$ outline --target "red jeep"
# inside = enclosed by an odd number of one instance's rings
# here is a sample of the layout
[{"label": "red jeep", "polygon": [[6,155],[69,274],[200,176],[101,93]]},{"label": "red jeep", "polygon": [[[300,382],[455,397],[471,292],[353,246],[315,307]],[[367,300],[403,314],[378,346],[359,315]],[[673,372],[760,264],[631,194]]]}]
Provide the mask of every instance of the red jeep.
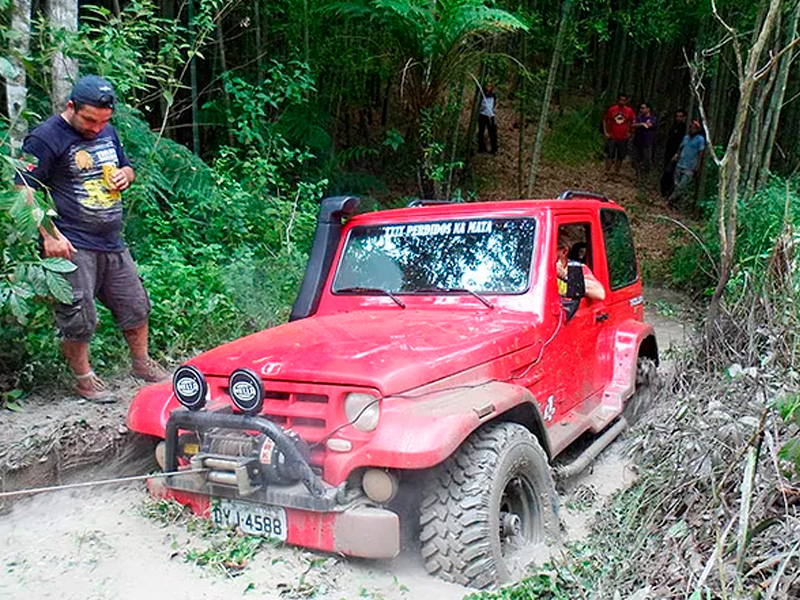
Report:
[{"label": "red jeep", "polygon": [[[600,433],[616,420],[614,433],[624,427],[623,408],[659,360],[653,328],[643,321],[642,286],[627,216],[620,206],[597,194],[572,191],[556,199],[473,203],[419,202],[409,208],[353,215],[359,200],[350,196],[324,199],[308,267],[289,322],[207,351],[177,369],[171,383],[146,387],[133,400],[128,419],[131,430],[163,439],[156,454],[168,476],[150,482],[151,492],[177,500],[225,525],[306,547],[361,557],[393,557],[401,549],[397,494],[416,497],[421,550],[429,573],[479,589],[510,578],[530,548],[558,533],[557,504],[549,462],[586,431]],[[590,271],[605,291],[603,300],[584,298]],[[569,266],[557,270],[558,247],[569,249]]]}]

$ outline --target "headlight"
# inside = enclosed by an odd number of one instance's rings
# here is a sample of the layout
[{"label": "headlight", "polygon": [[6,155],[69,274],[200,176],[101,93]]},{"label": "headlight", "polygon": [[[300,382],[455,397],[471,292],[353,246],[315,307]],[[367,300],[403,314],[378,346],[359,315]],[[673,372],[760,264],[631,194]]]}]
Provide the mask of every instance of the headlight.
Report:
[{"label": "headlight", "polygon": [[229,393],[235,406],[248,415],[254,415],[259,413],[263,407],[264,395],[264,390],[260,377],[255,373],[248,369],[237,369],[231,375],[229,381]]},{"label": "headlight", "polygon": [[374,431],[379,423],[380,411],[379,398],[367,393],[354,392],[347,395],[344,404],[345,414],[348,421],[357,429],[364,432]]},{"label": "headlight", "polygon": [[202,409],[205,405],[208,398],[208,385],[204,376],[200,370],[193,366],[189,365],[183,365],[176,370],[173,376],[173,390],[180,403],[189,410],[196,411]]}]

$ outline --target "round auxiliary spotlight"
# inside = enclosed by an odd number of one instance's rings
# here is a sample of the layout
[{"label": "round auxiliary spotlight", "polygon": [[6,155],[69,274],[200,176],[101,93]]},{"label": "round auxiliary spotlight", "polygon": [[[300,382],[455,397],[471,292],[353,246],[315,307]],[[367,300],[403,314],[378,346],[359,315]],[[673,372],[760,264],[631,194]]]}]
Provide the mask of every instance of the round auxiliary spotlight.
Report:
[{"label": "round auxiliary spotlight", "polygon": [[260,378],[254,371],[247,369],[237,369],[231,375],[229,381],[229,392],[234,405],[243,412],[249,415],[253,415],[258,414],[263,406],[264,396],[264,389]]},{"label": "round auxiliary spotlight", "polygon": [[196,367],[189,365],[183,365],[176,370],[173,376],[173,390],[180,403],[189,410],[194,411],[200,410],[205,406],[208,395],[208,384],[202,372]]}]

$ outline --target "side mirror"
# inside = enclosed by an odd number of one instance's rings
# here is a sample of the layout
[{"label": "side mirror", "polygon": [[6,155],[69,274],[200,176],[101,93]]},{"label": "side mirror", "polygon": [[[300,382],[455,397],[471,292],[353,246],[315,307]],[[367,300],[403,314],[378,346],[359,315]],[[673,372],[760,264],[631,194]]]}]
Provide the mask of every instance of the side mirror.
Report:
[{"label": "side mirror", "polygon": [[565,310],[567,322],[572,319],[578,308],[582,299],[585,295],[585,282],[581,263],[577,261],[569,261],[567,267],[567,291],[565,296],[562,300],[562,305]]}]

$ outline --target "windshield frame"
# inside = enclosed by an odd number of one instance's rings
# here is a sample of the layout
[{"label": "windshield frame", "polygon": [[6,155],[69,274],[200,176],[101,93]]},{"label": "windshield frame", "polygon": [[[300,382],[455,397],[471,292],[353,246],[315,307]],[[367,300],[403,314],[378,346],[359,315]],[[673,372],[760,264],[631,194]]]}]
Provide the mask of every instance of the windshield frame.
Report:
[{"label": "windshield frame", "polygon": [[378,223],[356,224],[347,228],[346,234],[337,255],[328,290],[335,297],[383,296],[387,294],[376,291],[372,292],[358,293],[337,291],[335,286],[344,262],[345,252],[351,240],[353,233],[361,229],[377,227],[385,227],[462,222],[471,220],[480,221],[533,221],[533,238],[531,244],[530,264],[526,274],[526,280],[525,287],[518,291],[495,291],[459,289],[465,286],[441,287],[441,292],[434,289],[426,289],[421,291],[389,289],[385,290],[396,296],[436,297],[480,295],[486,297],[491,296],[514,297],[523,296],[531,290],[535,279],[535,274],[537,250],[540,242],[541,219],[533,215],[456,215],[429,219],[411,219],[388,223]]}]

